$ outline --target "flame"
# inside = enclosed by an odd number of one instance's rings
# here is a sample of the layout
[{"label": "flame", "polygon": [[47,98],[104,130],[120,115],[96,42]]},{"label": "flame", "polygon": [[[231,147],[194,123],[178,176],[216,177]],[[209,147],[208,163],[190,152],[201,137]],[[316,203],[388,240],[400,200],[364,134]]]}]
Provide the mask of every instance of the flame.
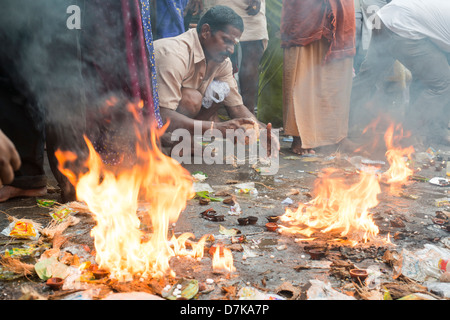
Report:
[{"label": "flame", "polygon": [[231,250],[222,246],[218,246],[214,252],[213,256],[212,265],[214,271],[217,272],[221,273],[226,272],[232,272],[236,271],[236,268],[234,267],[233,258],[231,251]]},{"label": "flame", "polygon": [[[324,170],[324,176],[316,181],[314,193],[318,195],[307,204],[299,204],[298,210],[292,211],[289,207],[280,219],[290,225],[280,227],[281,232],[300,234],[309,238],[318,231],[325,233],[333,231],[340,232],[341,237],[347,237],[346,242],[353,246],[361,242],[376,241],[380,240],[385,243],[391,243],[389,234],[386,239],[378,239],[379,230],[368,211],[378,205],[377,195],[381,193],[380,180],[383,180],[393,188],[406,182],[414,171],[408,167],[405,157],[409,159],[414,151],[413,147],[402,148],[398,146],[400,141],[405,137],[401,125],[395,125],[391,124],[383,135],[387,148],[386,157],[390,165],[389,169],[380,176],[376,174],[375,167],[373,172],[365,171],[358,172],[357,181],[351,184],[338,175],[338,169],[329,168]],[[375,130],[380,120],[376,120],[364,130],[370,129]],[[342,242],[342,238],[332,240]]]},{"label": "flame", "polygon": [[299,208],[295,211],[287,208],[285,213],[281,218],[282,221],[289,222],[294,226],[290,227],[282,227],[280,232],[299,233],[308,237],[318,231],[325,233],[332,231],[340,232],[340,236],[346,236],[357,241],[362,241],[366,242],[371,239],[376,239],[379,230],[373,221],[369,213],[369,209],[378,205],[378,201],[377,196],[381,191],[376,175],[370,173],[362,172],[356,177],[360,180],[353,184],[348,184],[343,177],[339,176],[337,169],[329,168],[324,170],[324,175],[321,179],[316,181],[315,189],[316,197],[307,204],[300,204]]},{"label": "flame", "polygon": [[[393,123],[387,130],[384,136],[385,141],[387,149],[386,157],[391,167],[384,173],[382,178],[389,184],[396,185],[402,184],[408,181],[409,177],[413,175],[413,170],[409,168],[405,159],[406,158],[410,159],[415,150],[412,146],[405,148],[398,147],[399,141],[404,138],[403,131],[400,125],[394,127]],[[397,131],[401,131],[397,136],[393,133]]]},{"label": "flame", "polygon": [[[91,231],[96,251],[96,261],[100,268],[108,270],[113,278],[123,281],[129,281],[136,277],[160,277],[168,274],[174,276],[169,264],[170,258],[176,255],[187,255],[197,258],[203,257],[203,246],[207,237],[202,237],[198,244],[190,243],[193,250],[186,250],[186,242],[190,238],[195,238],[193,234],[183,234],[178,239],[174,236],[168,242],[168,233],[170,225],[176,222],[181,212],[185,209],[187,201],[194,196],[191,178],[189,172],[173,159],[164,155],[158,148],[157,139],[164,131],[166,127],[161,129],[145,130],[136,130],[138,141],[136,147],[136,161],[131,168],[106,167],[87,137],[84,138],[89,150],[89,157],[85,164],[87,172],[78,176],[66,168],[64,164],[77,158],[74,154],[58,150],[56,154],[61,172],[67,176],[75,187],[77,199],[85,202],[94,216],[96,224]],[[151,234],[146,234],[141,229],[141,221],[137,214],[138,206],[151,227]],[[138,104],[132,112],[136,122],[140,122],[138,115],[142,105]]]},{"label": "flame", "polygon": [[[174,235],[171,240],[173,244],[174,250],[175,255],[180,256],[189,256],[193,258],[199,259],[203,258],[204,254],[205,243],[212,236],[209,234],[203,235],[200,240],[196,243],[189,241],[189,238],[195,238],[195,235],[191,233],[185,233],[176,238]],[[190,245],[191,249],[186,248]]]}]

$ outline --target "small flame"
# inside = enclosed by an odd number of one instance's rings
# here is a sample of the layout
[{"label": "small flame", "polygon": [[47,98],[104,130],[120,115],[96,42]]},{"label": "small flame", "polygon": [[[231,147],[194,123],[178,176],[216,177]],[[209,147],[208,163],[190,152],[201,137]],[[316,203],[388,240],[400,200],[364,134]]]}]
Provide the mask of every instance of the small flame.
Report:
[{"label": "small flame", "polygon": [[214,251],[212,263],[213,270],[220,273],[227,272],[232,272],[236,271],[236,268],[234,267],[233,258],[231,251],[231,250],[222,246],[217,246],[215,251]]},{"label": "small flame", "polygon": [[[171,240],[173,244],[174,250],[175,255],[180,256],[189,256],[193,258],[199,259],[203,258],[204,254],[204,250],[206,241],[212,236],[208,234],[205,235],[196,243],[189,241],[189,237],[195,239],[195,235],[191,233],[185,233],[176,238],[174,235]],[[188,246],[192,248],[188,250]]]},{"label": "small flame", "polygon": [[[398,146],[400,140],[404,138],[403,131],[400,125],[397,125],[394,129],[394,125],[391,125],[386,132],[384,137],[387,149],[386,157],[391,167],[384,173],[382,178],[389,184],[395,185],[399,185],[404,183],[408,181],[409,177],[413,175],[413,170],[409,168],[404,158],[410,159],[415,150],[412,146],[406,148],[402,148]],[[401,131],[397,136],[393,133],[397,131]]]}]

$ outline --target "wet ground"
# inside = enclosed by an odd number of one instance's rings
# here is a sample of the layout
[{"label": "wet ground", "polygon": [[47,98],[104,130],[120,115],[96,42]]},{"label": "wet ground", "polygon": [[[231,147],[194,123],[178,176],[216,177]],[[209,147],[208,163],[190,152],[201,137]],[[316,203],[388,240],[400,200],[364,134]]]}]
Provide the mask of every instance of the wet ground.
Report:
[{"label": "wet ground", "polygon": [[[449,246],[448,220],[444,219],[450,209],[441,199],[450,197],[450,187],[436,186],[424,180],[411,180],[395,194],[390,193],[389,186],[383,184],[378,205],[370,210],[382,238],[390,235],[393,246],[371,242],[352,247],[344,242],[331,241],[340,235],[335,233],[318,235],[315,241],[302,241],[299,237],[266,230],[267,216],[284,214],[286,206],[294,207],[299,203],[306,203],[314,197],[314,184],[323,168],[331,167],[338,168],[350,177],[358,169],[351,162],[352,155],[343,154],[333,147],[320,149],[314,157],[298,157],[290,152],[288,137],[281,136],[281,147],[278,173],[266,176],[250,165],[183,165],[191,174],[199,170],[207,175],[205,182],[213,189],[211,195],[226,198],[228,192],[235,197],[242,211],[239,216],[230,214],[231,206],[219,200],[200,205],[199,199],[190,200],[171,231],[178,235],[187,232],[194,233],[196,241],[206,234],[213,234],[216,243],[222,243],[232,250],[236,271],[232,274],[212,272],[211,256],[207,254],[201,261],[188,258],[172,258],[171,265],[178,279],[198,280],[203,291],[196,298],[201,300],[224,299],[236,299],[240,289],[247,287],[258,290],[261,294],[277,294],[288,299],[307,299],[312,280],[317,279],[357,299],[363,299],[356,290],[347,270],[353,267],[364,269],[373,268],[378,270],[377,283],[393,283],[394,270],[385,258],[386,251],[400,252],[404,248],[417,251],[427,243],[443,247]],[[36,274],[25,277],[12,277],[0,281],[0,299],[7,300],[26,299],[63,299],[83,290],[52,291]],[[0,204],[0,231],[9,225],[8,216],[18,219],[31,219],[45,227],[50,221],[49,208],[37,207],[35,198],[20,198]],[[71,253],[78,253],[80,260],[93,258],[88,251],[95,250],[90,232],[95,223],[90,214],[77,214],[78,223],[66,229],[63,235],[68,239],[61,249],[70,248]],[[413,164],[421,168],[420,177],[428,179],[435,177],[445,177],[445,169],[437,171],[434,163],[422,157]],[[7,249],[24,247],[29,241],[19,240],[0,234],[1,254]],[[258,194],[236,194],[236,184],[253,182]],[[58,199],[58,190],[48,167],[49,193],[40,199]],[[313,247],[326,247],[328,251],[325,257],[315,260],[307,252]],[[208,209],[213,209],[217,215],[223,215],[223,221],[210,221],[201,213]],[[259,219],[254,225],[239,225],[237,218],[255,216]],[[382,148],[367,158],[386,161]],[[429,146],[418,146],[415,155],[425,155]],[[443,146],[433,145],[434,150],[440,150],[445,158],[447,150]],[[32,263],[37,257],[24,257],[22,261]],[[234,229],[239,230],[235,237],[225,234]],[[379,169],[387,170],[387,163]],[[288,197],[293,204],[286,203]],[[433,297],[440,297],[436,292]]]}]

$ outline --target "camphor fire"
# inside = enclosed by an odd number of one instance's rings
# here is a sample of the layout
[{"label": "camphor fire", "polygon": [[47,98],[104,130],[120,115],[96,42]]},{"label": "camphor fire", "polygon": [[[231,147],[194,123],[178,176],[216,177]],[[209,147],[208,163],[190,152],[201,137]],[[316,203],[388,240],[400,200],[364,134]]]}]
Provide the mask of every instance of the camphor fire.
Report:
[{"label": "camphor fire", "polygon": [[[89,151],[89,157],[86,163],[87,172],[78,176],[64,167],[67,161],[72,161],[77,157],[72,153],[57,151],[57,156],[61,171],[69,178],[76,189],[77,200],[85,202],[94,216],[96,224],[90,233],[94,239],[97,266],[110,272],[110,277],[122,282],[140,278],[175,276],[169,265],[170,258],[179,255],[188,255],[199,259],[203,257],[204,245],[209,235],[203,236],[197,244],[188,239],[196,237],[190,233],[181,234],[178,238],[173,235],[169,242],[169,228],[177,219],[186,206],[188,200],[194,196],[192,179],[188,171],[173,159],[164,155],[158,147],[157,140],[166,129],[137,130],[136,163],[130,168],[111,168],[105,166],[89,140],[85,138]],[[142,121],[139,116],[139,109],[143,106],[130,104],[129,109],[132,113],[138,126],[142,127]],[[147,234],[140,229],[142,221],[150,221],[151,233]],[[145,215],[141,220],[138,213]]]},{"label": "camphor fire", "polygon": [[220,246],[217,246],[215,250],[214,250],[212,263],[214,271],[217,273],[221,273],[232,272],[236,271],[236,268],[234,267],[233,258],[232,254],[230,249],[224,247],[219,245]]},{"label": "camphor fire", "polygon": [[[381,192],[381,183],[397,186],[406,183],[413,172],[408,166],[406,160],[414,151],[413,147],[404,148],[398,147],[398,141],[402,139],[403,133],[400,126],[390,125],[384,136],[387,149],[386,156],[390,166],[388,170],[380,175],[374,166],[372,173],[370,170],[358,171],[355,181],[351,181],[344,173],[336,169],[329,168],[323,171],[323,176],[315,182],[315,198],[306,204],[300,203],[296,211],[287,208],[281,219],[289,225],[281,228],[281,232],[302,235],[313,241],[316,232],[327,233],[338,233],[341,238],[347,240],[335,239],[351,245],[370,242],[390,244],[390,236],[383,240],[379,236],[379,229],[371,217],[370,210],[379,204],[378,196]],[[400,135],[395,135],[396,131],[400,131]]]},{"label": "camphor fire", "polygon": [[[413,175],[413,170],[407,166],[406,158],[410,159],[415,150],[412,146],[405,148],[398,147],[400,140],[404,138],[402,127],[399,125],[395,126],[392,124],[386,132],[384,137],[387,148],[386,157],[391,167],[383,175],[383,179],[389,184],[394,187],[399,184],[405,183],[409,177]],[[394,132],[398,132],[397,136]]]}]

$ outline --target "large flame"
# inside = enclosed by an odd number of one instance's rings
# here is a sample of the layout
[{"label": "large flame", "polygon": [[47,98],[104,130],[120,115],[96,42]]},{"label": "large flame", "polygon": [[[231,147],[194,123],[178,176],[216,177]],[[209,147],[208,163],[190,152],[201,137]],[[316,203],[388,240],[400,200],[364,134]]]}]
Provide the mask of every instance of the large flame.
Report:
[{"label": "large flame", "polygon": [[[390,243],[390,239],[378,239],[379,230],[368,211],[378,205],[378,196],[381,192],[380,180],[390,185],[391,189],[406,182],[413,173],[404,158],[409,158],[414,151],[412,146],[405,148],[399,147],[399,142],[405,137],[401,125],[395,126],[391,124],[385,133],[384,138],[387,148],[386,157],[390,165],[389,169],[380,176],[376,174],[375,167],[373,172],[365,171],[358,172],[357,182],[349,182],[340,175],[338,170],[330,168],[324,170],[324,176],[316,182],[314,191],[317,196],[307,204],[300,204],[296,211],[287,208],[281,220],[290,224],[281,228],[282,232],[301,234],[310,238],[317,232],[339,232],[341,237],[346,237],[350,243],[354,245],[360,242],[375,241],[381,240],[386,243]],[[373,129],[379,124],[377,119],[368,127]]]},{"label": "large flame", "polygon": [[[84,201],[94,215],[96,223],[90,234],[94,237],[96,260],[100,268],[110,271],[111,277],[123,281],[128,281],[136,277],[158,277],[174,273],[170,268],[169,259],[178,254],[185,254],[201,258],[203,254],[203,245],[206,240],[206,236],[201,239],[197,247],[193,246],[193,251],[187,251],[185,243],[189,238],[195,238],[193,234],[182,235],[178,239],[174,236],[168,241],[169,228],[177,219],[186,206],[187,200],[194,196],[191,178],[189,172],[173,159],[164,155],[158,148],[157,139],[163,132],[164,128],[149,130],[143,133],[137,129],[136,163],[130,168],[107,168],[89,140],[85,138],[89,151],[89,157],[86,162],[87,172],[78,176],[65,168],[65,161],[73,161],[76,157],[70,152],[57,151],[56,155],[60,164],[60,169],[71,181],[76,188],[77,200]],[[146,234],[140,227],[143,220],[150,222],[151,234]],[[140,213],[145,213],[142,221],[137,213],[139,208]]]},{"label": "large flame", "polygon": [[307,204],[300,204],[296,211],[287,208],[285,213],[281,218],[282,221],[289,222],[290,226],[281,228],[281,232],[297,233],[310,237],[316,232],[339,232],[342,237],[347,236],[350,240],[367,242],[371,239],[375,239],[380,230],[374,223],[369,213],[369,209],[375,207],[378,203],[377,196],[381,191],[376,175],[364,172],[361,172],[356,183],[350,184],[339,174],[337,169],[330,168],[325,170],[325,174],[323,178],[316,181],[315,192],[317,196]]}]

